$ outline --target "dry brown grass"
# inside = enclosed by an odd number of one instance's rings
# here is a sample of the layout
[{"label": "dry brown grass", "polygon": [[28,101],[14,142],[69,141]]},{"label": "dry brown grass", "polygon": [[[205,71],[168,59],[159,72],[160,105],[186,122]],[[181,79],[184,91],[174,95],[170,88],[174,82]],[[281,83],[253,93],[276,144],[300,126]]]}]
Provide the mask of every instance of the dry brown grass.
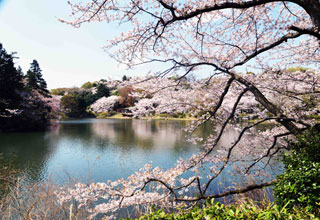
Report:
[{"label": "dry brown grass", "polygon": [[7,194],[1,199],[0,204],[0,219],[7,220],[52,220],[59,219],[79,220],[88,218],[88,213],[84,210],[80,210],[76,208],[78,206],[75,204],[67,204],[61,205],[59,204],[54,191],[58,189],[58,187],[50,182],[43,183],[29,183],[26,179],[22,177],[18,177],[14,185],[10,186]]}]

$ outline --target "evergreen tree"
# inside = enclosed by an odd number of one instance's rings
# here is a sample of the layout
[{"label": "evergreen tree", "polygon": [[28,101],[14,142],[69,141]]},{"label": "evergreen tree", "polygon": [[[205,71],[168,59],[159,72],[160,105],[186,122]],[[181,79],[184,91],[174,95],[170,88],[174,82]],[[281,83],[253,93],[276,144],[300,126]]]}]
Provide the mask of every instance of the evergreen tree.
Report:
[{"label": "evergreen tree", "polygon": [[26,87],[31,90],[34,89],[38,90],[38,86],[37,82],[36,75],[35,73],[29,70],[28,70],[26,75],[27,83]]},{"label": "evergreen tree", "polygon": [[[18,131],[41,130],[46,128],[50,121],[50,116],[51,108],[42,97],[50,94],[46,88],[46,84],[42,77],[41,70],[38,63],[34,61],[25,78],[26,82],[23,81],[23,75],[21,67],[15,68],[14,63],[14,53],[8,54],[0,43],[0,131]],[[38,90],[40,92],[35,94],[34,89]]]},{"label": "evergreen tree", "polygon": [[26,77],[27,81],[27,88],[32,89],[34,89],[40,92],[42,95],[49,96],[49,91],[48,91],[46,82],[43,78],[42,75],[42,71],[40,68],[39,63],[35,60],[32,61],[31,66],[27,73]]},{"label": "evergreen tree", "polygon": [[21,100],[21,96],[19,95],[19,91],[23,89],[22,77],[22,73],[21,69],[17,70],[14,66],[14,53],[8,54],[0,42],[0,115],[6,114],[8,109],[17,109],[19,105]]},{"label": "evergreen tree", "polygon": [[103,84],[98,84],[97,89],[97,93],[96,91],[95,98],[98,99],[99,99],[103,97],[109,97],[110,95],[110,91],[108,87],[107,87]]}]

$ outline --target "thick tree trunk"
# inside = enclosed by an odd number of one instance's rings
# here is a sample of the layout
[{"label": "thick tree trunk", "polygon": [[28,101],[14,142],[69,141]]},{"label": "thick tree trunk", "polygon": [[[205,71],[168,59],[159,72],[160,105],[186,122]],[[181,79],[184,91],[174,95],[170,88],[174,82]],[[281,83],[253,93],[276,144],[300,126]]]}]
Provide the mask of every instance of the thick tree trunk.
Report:
[{"label": "thick tree trunk", "polygon": [[254,96],[256,100],[257,101],[263,106],[276,117],[279,117],[278,122],[283,125],[286,129],[295,135],[299,134],[300,133],[300,129],[290,120],[285,116],[280,108],[269,101],[260,91],[260,90],[251,83],[238,75],[235,74],[235,79],[239,82],[247,87],[251,92]]},{"label": "thick tree trunk", "polygon": [[320,4],[319,0],[301,0],[299,5],[303,7],[310,16],[314,26],[314,31],[318,33],[320,33]]}]

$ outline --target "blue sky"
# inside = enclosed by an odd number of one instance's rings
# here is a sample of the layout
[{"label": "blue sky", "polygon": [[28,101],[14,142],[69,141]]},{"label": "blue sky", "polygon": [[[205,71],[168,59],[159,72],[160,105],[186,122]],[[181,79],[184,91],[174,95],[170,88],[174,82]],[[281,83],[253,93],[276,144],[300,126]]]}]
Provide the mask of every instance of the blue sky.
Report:
[{"label": "blue sky", "polygon": [[[78,29],[66,24],[59,22],[58,18],[70,20],[69,14],[72,12],[66,0],[0,0],[0,41],[8,52],[17,52],[18,59],[15,61],[17,66],[20,65],[25,73],[27,72],[33,59],[38,59],[44,78],[47,82],[49,89],[61,87],[70,87],[79,86],[88,81],[93,81],[110,78],[115,79],[121,79],[124,74],[128,76],[143,75],[147,74],[151,70],[164,70],[164,64],[156,64],[144,65],[138,68],[132,70],[128,70],[109,57],[104,51],[102,47],[106,45],[108,39],[114,38],[120,31],[117,24],[97,23],[88,23],[84,24]],[[208,75],[208,69],[204,69],[203,74],[199,69],[196,76],[201,77]]]},{"label": "blue sky", "polygon": [[65,24],[60,23],[57,18],[69,19],[70,9],[65,0],[54,1],[44,0],[0,0],[0,41],[8,52],[17,52],[18,60],[16,60],[16,64],[21,66],[24,72],[27,71],[33,59],[38,60],[44,77],[47,82],[49,88],[80,86],[87,81],[93,81],[110,77],[117,79],[121,78],[124,74],[131,75],[135,75],[135,71],[128,71],[123,67],[119,67],[116,62],[105,53],[102,48],[106,43],[107,40],[113,37],[120,32],[116,24],[112,25],[104,23],[92,23],[83,25],[81,28],[77,29]]}]

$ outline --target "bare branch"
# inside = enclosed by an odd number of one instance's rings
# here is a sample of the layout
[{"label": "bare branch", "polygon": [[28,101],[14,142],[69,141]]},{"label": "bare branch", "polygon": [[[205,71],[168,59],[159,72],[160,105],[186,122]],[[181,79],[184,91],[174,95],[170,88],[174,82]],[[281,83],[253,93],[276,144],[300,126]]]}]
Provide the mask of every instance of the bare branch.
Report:
[{"label": "bare branch", "polygon": [[277,46],[278,46],[284,42],[288,41],[286,40],[297,38],[304,34],[302,33],[289,33],[285,35],[278,40],[271,44],[265,47],[259,49],[254,52],[246,57],[243,61],[237,63],[230,68],[233,68],[237,66],[240,66],[246,63],[252,59],[256,57],[260,54],[265,52]]},{"label": "bare branch", "polygon": [[315,37],[319,39],[320,41],[320,33],[317,32],[312,29],[305,29],[294,26],[291,26],[290,29],[298,32],[302,34],[307,34]]},{"label": "bare branch", "polygon": [[205,199],[218,198],[224,197],[232,195],[245,193],[250,191],[267,187],[273,185],[278,182],[277,180],[274,180],[260,184],[255,184],[249,185],[245,187],[236,189],[221,193],[211,195],[207,196],[191,198],[183,199],[185,198],[179,198],[175,200],[177,201],[190,201],[188,202],[203,200]]}]

